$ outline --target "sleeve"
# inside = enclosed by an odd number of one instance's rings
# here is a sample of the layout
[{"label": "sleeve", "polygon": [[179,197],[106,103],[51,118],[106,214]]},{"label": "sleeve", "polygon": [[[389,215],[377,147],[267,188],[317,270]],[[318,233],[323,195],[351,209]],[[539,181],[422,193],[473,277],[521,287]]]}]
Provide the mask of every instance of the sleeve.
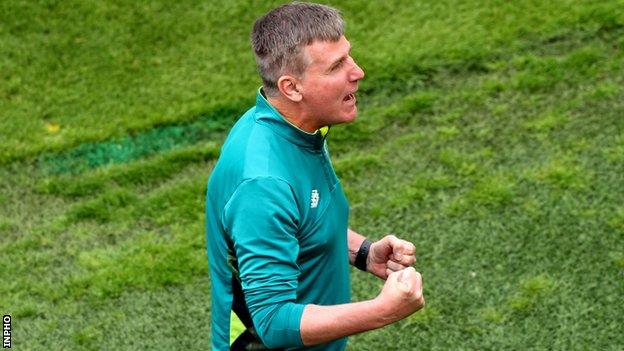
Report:
[{"label": "sleeve", "polygon": [[300,323],[304,305],[295,303],[297,295],[298,278],[300,273],[297,263],[299,245],[296,235],[299,222],[299,213],[291,187],[285,181],[275,178],[264,177],[247,180],[238,186],[225,207],[223,222],[233,242],[245,299],[257,332],[264,344],[270,348],[303,347],[300,332]]}]

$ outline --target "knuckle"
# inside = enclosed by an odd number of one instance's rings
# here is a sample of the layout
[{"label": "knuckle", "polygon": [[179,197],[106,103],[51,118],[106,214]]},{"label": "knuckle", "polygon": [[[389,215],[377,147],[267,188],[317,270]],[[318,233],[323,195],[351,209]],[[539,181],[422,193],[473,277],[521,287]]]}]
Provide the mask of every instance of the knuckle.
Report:
[{"label": "knuckle", "polygon": [[419,308],[422,308],[420,309],[424,308],[426,303],[425,304],[425,300],[423,296],[420,300],[419,298]]},{"label": "knuckle", "polygon": [[423,296],[422,291],[418,290],[414,293],[414,296],[415,300],[419,301],[423,299]]},{"label": "knuckle", "polygon": [[408,290],[401,290],[401,293],[402,299],[409,301],[409,300],[412,296],[412,293]]}]

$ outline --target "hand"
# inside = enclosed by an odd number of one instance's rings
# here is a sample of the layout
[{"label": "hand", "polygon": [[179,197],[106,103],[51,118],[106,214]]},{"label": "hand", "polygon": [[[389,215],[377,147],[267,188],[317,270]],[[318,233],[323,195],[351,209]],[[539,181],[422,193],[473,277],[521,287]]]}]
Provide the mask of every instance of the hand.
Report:
[{"label": "hand", "polygon": [[371,245],[367,261],[367,270],[382,279],[387,279],[390,273],[402,270],[412,265],[416,262],[415,251],[415,246],[410,242],[399,239],[393,235],[388,235]]},{"label": "hand", "polygon": [[402,319],[408,316],[424,307],[425,301],[422,290],[422,275],[414,270],[413,266],[400,271],[391,273],[388,277],[381,292],[375,300],[378,306],[385,324],[389,324]]}]

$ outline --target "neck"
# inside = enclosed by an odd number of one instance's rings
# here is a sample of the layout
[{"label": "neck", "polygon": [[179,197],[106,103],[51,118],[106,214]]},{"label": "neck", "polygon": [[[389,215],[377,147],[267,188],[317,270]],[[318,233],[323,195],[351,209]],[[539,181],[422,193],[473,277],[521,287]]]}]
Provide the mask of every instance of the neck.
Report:
[{"label": "neck", "polygon": [[298,128],[309,133],[313,133],[320,128],[314,123],[315,121],[311,120],[297,104],[285,99],[280,96],[274,97],[267,97],[267,101],[286,119],[292,124]]}]

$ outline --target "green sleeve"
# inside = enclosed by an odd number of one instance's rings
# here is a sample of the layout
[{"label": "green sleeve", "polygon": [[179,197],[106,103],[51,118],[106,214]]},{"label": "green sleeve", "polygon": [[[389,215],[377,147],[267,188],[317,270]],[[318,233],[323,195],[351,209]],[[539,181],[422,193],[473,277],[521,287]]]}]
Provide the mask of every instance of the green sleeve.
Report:
[{"label": "green sleeve", "polygon": [[299,244],[296,235],[298,228],[300,216],[291,187],[285,181],[271,177],[260,177],[244,181],[236,189],[225,207],[223,215],[223,223],[234,244],[244,295],[257,332],[264,344],[270,348],[303,347],[300,333],[300,322],[304,306],[296,303],[298,280],[300,272],[297,262]]}]

